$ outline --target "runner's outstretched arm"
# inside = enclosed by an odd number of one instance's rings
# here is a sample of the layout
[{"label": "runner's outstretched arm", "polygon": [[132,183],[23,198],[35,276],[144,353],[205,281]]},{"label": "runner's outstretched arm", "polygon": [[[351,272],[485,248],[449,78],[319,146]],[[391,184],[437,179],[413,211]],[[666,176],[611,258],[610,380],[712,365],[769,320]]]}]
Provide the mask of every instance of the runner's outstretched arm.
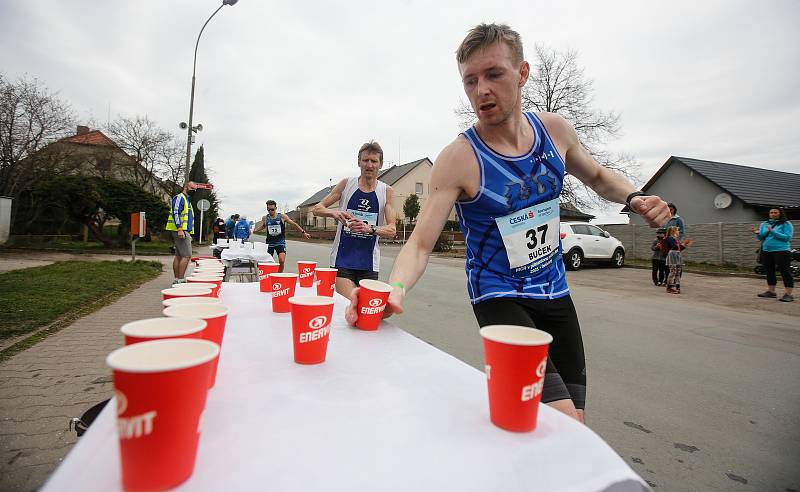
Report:
[{"label": "runner's outstretched arm", "polygon": [[340,200],[348,179],[345,178],[340,181],[329,194],[318,203],[312,210],[312,214],[319,217],[332,217],[344,225],[348,220],[352,220],[354,217],[343,209],[347,206],[340,203],[340,210],[333,210],[326,208]]},{"label": "runner's outstretched arm", "polygon": [[[403,312],[402,302],[406,291],[412,288],[425,271],[430,254],[446,222],[452,208],[462,191],[459,171],[458,165],[463,163],[459,158],[459,146],[453,143],[444,149],[437,159],[432,170],[430,187],[431,193],[420,213],[416,226],[411,236],[398,255],[389,278],[390,283],[400,282],[404,288],[395,285],[389,299],[387,308],[384,312],[384,317]],[[345,316],[348,323],[354,324],[357,318],[357,304],[358,288],[351,295],[351,305],[347,308]]]},{"label": "runner's outstretched arm", "polygon": [[311,237],[309,233],[308,233],[300,226],[285,214],[282,214],[283,219],[286,223],[287,222],[293,226],[300,232],[304,235],[305,238],[309,238]]},{"label": "runner's outstretched arm", "polygon": [[[552,113],[541,113],[540,115],[548,130],[556,139],[568,143],[564,159],[567,172],[573,175],[590,187],[602,197],[610,201],[625,204],[628,196],[637,189],[624,177],[600,165],[582,145],[572,125],[559,115]],[[657,196],[634,197],[631,201],[631,208],[653,227],[661,227],[668,221],[671,215],[666,202]]]}]

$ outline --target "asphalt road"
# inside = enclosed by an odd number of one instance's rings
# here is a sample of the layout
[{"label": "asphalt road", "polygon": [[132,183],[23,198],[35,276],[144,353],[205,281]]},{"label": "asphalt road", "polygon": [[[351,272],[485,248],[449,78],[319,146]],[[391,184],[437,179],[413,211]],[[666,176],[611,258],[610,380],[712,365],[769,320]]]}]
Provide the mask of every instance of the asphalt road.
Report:
[{"label": "asphalt road", "polygon": [[[600,435],[656,490],[709,490],[800,491],[800,302],[788,304],[754,297],[765,288],[761,280],[684,274],[681,296],[668,295],[651,284],[647,270],[594,267],[569,273],[569,282],[581,322],[587,358],[588,388],[587,425]],[[399,327],[478,369],[483,369],[482,345],[466,295],[463,260],[432,258],[425,275],[406,299],[406,314],[391,318]],[[328,266],[330,245],[289,241],[287,271],[296,271],[296,260],[307,258]],[[384,247],[380,278],[388,276],[398,248]]]}]

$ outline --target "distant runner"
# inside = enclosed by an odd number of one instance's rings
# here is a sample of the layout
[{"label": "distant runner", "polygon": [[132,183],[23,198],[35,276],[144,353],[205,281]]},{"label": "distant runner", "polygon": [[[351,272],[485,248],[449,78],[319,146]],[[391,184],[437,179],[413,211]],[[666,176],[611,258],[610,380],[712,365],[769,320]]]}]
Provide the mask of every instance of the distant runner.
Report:
[{"label": "distant runner", "polygon": [[283,272],[285,263],[286,253],[286,246],[285,235],[287,222],[295,227],[307,239],[311,237],[304,229],[285,214],[277,213],[277,204],[273,199],[266,202],[268,214],[262,217],[262,224],[253,232],[259,232],[265,230],[267,231],[266,243],[268,246],[268,252],[271,256],[277,253],[279,265],[279,272]]}]

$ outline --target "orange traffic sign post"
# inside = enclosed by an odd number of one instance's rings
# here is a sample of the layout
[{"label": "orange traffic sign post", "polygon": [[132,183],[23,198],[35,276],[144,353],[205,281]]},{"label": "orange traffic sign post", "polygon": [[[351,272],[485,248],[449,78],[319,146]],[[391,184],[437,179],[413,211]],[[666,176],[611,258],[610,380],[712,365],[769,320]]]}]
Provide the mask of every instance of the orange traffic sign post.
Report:
[{"label": "orange traffic sign post", "polygon": [[131,242],[132,248],[132,261],[136,261],[135,250],[136,242],[138,239],[146,236],[146,216],[145,212],[131,213],[130,230],[132,238]]}]

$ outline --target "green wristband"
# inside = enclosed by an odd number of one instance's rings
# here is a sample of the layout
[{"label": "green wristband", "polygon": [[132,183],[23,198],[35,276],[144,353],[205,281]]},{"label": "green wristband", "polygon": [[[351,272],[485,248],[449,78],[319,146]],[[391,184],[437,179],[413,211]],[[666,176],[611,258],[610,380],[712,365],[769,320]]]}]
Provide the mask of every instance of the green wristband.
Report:
[{"label": "green wristband", "polygon": [[398,281],[394,281],[396,282],[392,282],[388,285],[399,287],[404,295],[405,295],[405,285]]}]

